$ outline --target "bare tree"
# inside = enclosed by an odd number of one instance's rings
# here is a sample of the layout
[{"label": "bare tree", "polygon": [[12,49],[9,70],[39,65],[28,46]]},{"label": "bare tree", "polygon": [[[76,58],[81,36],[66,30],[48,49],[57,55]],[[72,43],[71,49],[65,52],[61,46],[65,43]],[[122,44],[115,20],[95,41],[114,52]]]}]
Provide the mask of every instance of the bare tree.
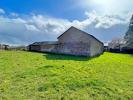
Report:
[{"label": "bare tree", "polygon": [[109,49],[121,49],[122,47],[125,43],[125,39],[121,38],[114,38],[108,45]]}]

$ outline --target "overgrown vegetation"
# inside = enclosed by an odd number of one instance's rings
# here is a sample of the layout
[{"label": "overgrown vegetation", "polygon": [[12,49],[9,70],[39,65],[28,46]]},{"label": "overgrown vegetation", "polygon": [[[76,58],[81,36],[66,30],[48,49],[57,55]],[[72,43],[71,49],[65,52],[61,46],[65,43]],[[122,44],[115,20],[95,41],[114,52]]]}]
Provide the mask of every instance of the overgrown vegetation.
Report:
[{"label": "overgrown vegetation", "polygon": [[35,53],[19,51],[0,51],[0,99],[7,100],[25,100],[23,99],[32,100],[41,100],[41,99],[45,100],[49,99],[64,100],[92,100],[90,99],[99,100],[103,99],[110,100],[133,100],[133,55],[123,54],[104,53],[104,54],[98,57],[89,59],[85,57],[80,57],[61,55],[47,54],[39,53]]}]

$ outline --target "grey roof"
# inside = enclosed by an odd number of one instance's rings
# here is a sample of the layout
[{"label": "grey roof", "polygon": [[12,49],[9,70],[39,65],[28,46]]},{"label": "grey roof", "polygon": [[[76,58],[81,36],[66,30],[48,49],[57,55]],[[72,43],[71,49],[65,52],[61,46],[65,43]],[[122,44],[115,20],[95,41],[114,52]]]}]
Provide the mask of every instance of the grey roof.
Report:
[{"label": "grey roof", "polygon": [[0,46],[10,46],[5,44],[4,44],[0,44]]},{"label": "grey roof", "polygon": [[103,44],[103,42],[102,42],[92,35],[87,33],[88,32],[85,32],[79,29],[72,26],[69,28],[69,29],[62,34],[56,39],[58,39],[62,36],[68,31],[73,28],[82,32],[83,33],[88,35],[95,39],[97,41]]},{"label": "grey roof", "polygon": [[30,45],[39,45],[52,44],[58,44],[58,42],[56,41],[44,41],[42,42],[35,42],[32,44]]}]

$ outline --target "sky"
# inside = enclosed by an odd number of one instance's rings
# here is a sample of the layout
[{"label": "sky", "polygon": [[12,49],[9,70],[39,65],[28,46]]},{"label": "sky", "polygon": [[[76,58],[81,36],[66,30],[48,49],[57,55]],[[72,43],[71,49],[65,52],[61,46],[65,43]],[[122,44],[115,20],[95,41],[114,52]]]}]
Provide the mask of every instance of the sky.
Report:
[{"label": "sky", "polygon": [[119,38],[123,37],[128,29],[130,19],[133,13],[133,0],[1,0],[0,3],[0,42],[1,44],[22,45],[26,45],[30,44],[34,42],[47,41],[56,41],[58,36],[60,35],[70,27],[73,26],[82,30],[94,36],[103,42],[107,42],[110,41],[115,38]]}]

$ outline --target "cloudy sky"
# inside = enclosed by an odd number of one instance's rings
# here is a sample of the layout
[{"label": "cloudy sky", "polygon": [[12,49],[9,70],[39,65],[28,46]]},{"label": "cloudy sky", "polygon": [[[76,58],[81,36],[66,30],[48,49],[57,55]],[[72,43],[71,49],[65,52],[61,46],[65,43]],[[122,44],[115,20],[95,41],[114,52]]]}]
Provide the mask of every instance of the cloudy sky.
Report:
[{"label": "cloudy sky", "polygon": [[17,45],[26,45],[36,41],[55,41],[58,36],[71,26],[74,26],[89,33],[93,35],[100,40],[104,42],[107,41],[111,41],[111,39],[120,37],[124,36],[125,32],[127,31],[129,22],[132,14],[133,14],[133,0],[0,0],[0,43],[3,43]]}]

